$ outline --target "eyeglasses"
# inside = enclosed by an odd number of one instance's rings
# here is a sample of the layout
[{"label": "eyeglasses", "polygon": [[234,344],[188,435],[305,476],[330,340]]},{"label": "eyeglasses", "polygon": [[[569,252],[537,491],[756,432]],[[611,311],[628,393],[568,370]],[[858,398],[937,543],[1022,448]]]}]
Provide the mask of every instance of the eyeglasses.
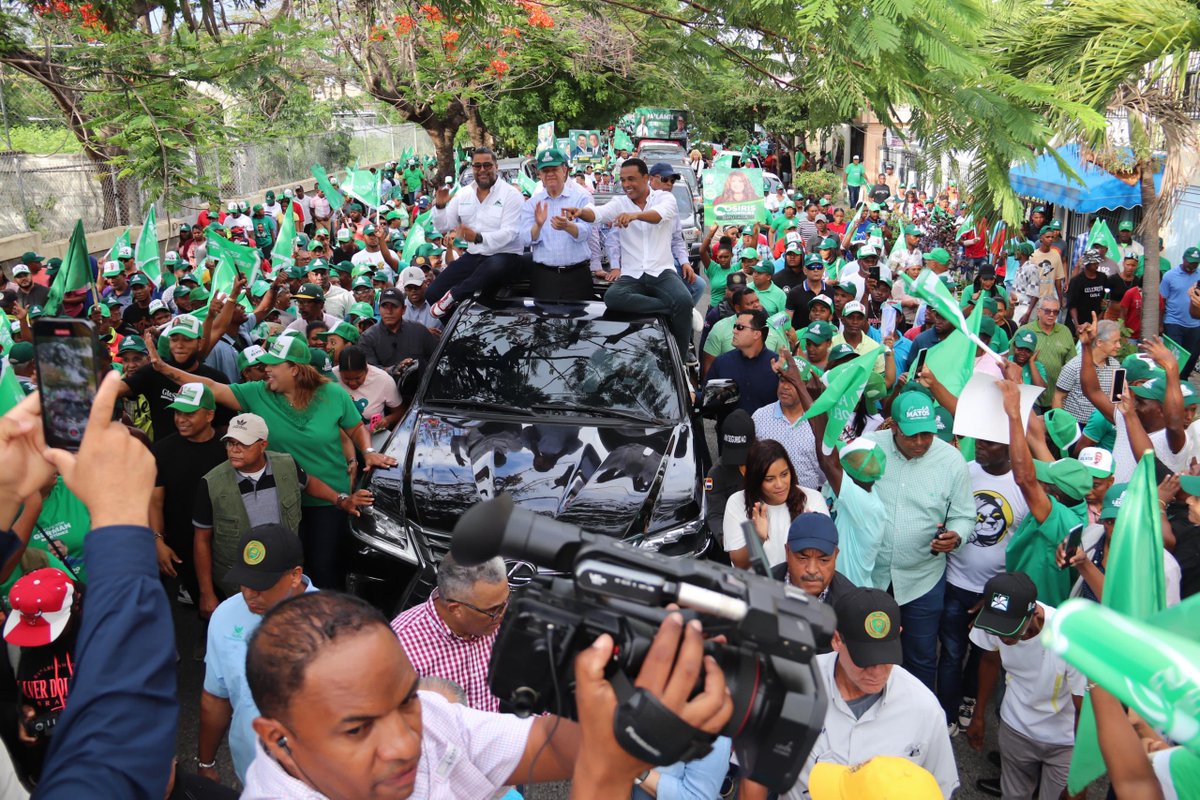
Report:
[{"label": "eyeglasses", "polygon": [[471,167],[479,170],[494,169],[496,166],[496,164],[492,162],[472,162]]},{"label": "eyeglasses", "polygon": [[1046,314],[1057,315],[1061,309],[1058,308],[1043,308],[1039,309],[1039,313]]},{"label": "eyeglasses", "polygon": [[453,602],[470,609],[489,618],[489,620],[495,621],[505,612],[510,600],[506,600],[502,603],[489,609],[482,609],[464,601],[446,598],[446,602]]},{"label": "eyeglasses", "polygon": [[748,325],[738,323],[733,325],[733,329],[737,331],[752,330],[763,330],[763,329]]}]

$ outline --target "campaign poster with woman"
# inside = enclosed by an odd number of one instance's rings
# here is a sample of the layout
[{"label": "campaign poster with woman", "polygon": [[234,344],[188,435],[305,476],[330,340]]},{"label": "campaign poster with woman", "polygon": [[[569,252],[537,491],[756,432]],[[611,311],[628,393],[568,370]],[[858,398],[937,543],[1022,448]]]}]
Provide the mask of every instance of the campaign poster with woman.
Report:
[{"label": "campaign poster with woman", "polygon": [[705,217],[706,221],[722,224],[752,223],[756,221],[765,221],[766,216],[764,200],[762,170],[721,167],[715,167],[706,171],[704,183]]}]

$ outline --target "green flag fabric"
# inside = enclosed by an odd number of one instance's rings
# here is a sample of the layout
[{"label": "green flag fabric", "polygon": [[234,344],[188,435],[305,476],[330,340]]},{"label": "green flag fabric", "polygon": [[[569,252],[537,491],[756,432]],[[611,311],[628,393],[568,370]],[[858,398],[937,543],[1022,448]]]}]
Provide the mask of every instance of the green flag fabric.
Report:
[{"label": "green flag fabric", "polygon": [[1102,219],[1097,218],[1094,223],[1089,233],[1086,243],[1086,248],[1090,248],[1096,245],[1101,245],[1107,248],[1107,257],[1116,260],[1114,257],[1120,252],[1119,247],[1107,223]]},{"label": "green flag fabric", "polygon": [[411,264],[420,246],[426,243],[426,239],[424,229],[421,225],[414,224],[410,230],[404,244],[403,250],[401,256],[401,260],[407,263]]},{"label": "green flag fabric", "polygon": [[12,335],[12,326],[10,320],[2,309],[0,309],[0,356],[7,354],[14,342]]},{"label": "green flag fabric", "polygon": [[633,145],[629,135],[623,130],[618,129],[614,133],[612,140],[612,149],[616,151],[622,150],[633,151]]},{"label": "green flag fabric", "polygon": [[[973,331],[967,328],[966,320],[958,303],[946,285],[937,274],[925,268],[914,281],[902,272],[901,277],[905,282],[911,294],[923,300],[940,315],[953,323],[954,327],[965,334],[978,346],[990,353],[999,362],[1003,363],[1004,359],[993,351],[979,338],[977,325]],[[977,308],[983,305],[977,303]]]},{"label": "green flag fabric", "polygon": [[82,221],[77,220],[69,241],[67,252],[59,271],[52,283],[47,301],[44,307],[45,314],[53,316],[60,313],[64,296],[68,293],[85,288],[91,283],[91,266]]},{"label": "green flag fabric", "polygon": [[522,170],[518,177],[518,187],[522,193],[531,198],[536,189],[536,183]]},{"label": "green flag fabric", "polygon": [[248,285],[252,285],[259,275],[261,256],[261,252],[256,248],[235,243],[216,233],[211,233],[206,238],[208,255],[221,259],[229,259],[239,272],[245,276]]},{"label": "green flag fabric", "polygon": [[332,186],[327,173],[323,166],[314,163],[311,167],[311,172],[315,179],[318,186],[325,195],[326,199],[330,202],[332,209],[335,211],[342,208],[345,203],[345,199],[341,192]]},{"label": "green flag fabric", "polygon": [[377,209],[380,204],[380,184],[375,175],[368,170],[350,169],[342,186],[345,193],[361,201],[366,206],[366,210],[371,211]]},{"label": "green flag fabric", "polygon": [[[978,303],[966,323],[966,330],[955,330],[943,341],[929,348],[925,365],[951,394],[958,395],[974,373],[977,349],[977,343],[971,339],[969,333],[977,334],[982,320],[982,303]],[[915,380],[915,374],[910,374],[910,380]],[[915,360],[911,370],[915,370]]]},{"label": "green flag fabric", "polygon": [[827,387],[803,416],[806,421],[822,414],[829,414],[823,441],[826,450],[831,450],[836,444],[847,423],[851,418],[865,388],[867,380],[873,369],[881,347],[877,347],[847,363],[826,372]]},{"label": "green flag fabric", "polygon": [[294,205],[289,203],[281,223],[280,228],[271,252],[271,261],[272,271],[289,268],[295,264],[293,254],[296,231],[294,215]]},{"label": "green flag fabric", "polygon": [[109,261],[116,260],[118,252],[122,246],[132,247],[130,229],[125,229],[115,240],[112,246],[106,255],[105,261]]},{"label": "green flag fabric", "polygon": [[0,363],[0,416],[7,413],[24,399],[26,395],[16,377],[13,365],[5,358]]},{"label": "green flag fabric", "polygon": [[1160,336],[1165,346],[1171,351],[1175,357],[1179,366],[1181,366],[1187,362],[1190,356],[1190,352],[1178,343],[1164,334]]},{"label": "green flag fabric", "polygon": [[134,252],[135,263],[138,269],[146,275],[156,288],[161,285],[162,270],[158,247],[157,224],[155,207],[151,205],[148,210]]},{"label": "green flag fabric", "polygon": [[[1144,620],[1165,609],[1166,589],[1163,554],[1163,540],[1153,453],[1147,453],[1141,458],[1126,489],[1111,536],[1101,604],[1134,620]],[[1106,771],[1099,748],[1094,717],[1089,699],[1085,699],[1078,727],[1068,780],[1069,791],[1076,794]],[[1195,742],[1200,745],[1200,729],[1195,732]],[[1080,667],[1092,679],[1101,682],[1087,670]],[[1200,708],[1192,704],[1192,711],[1200,715]],[[1192,660],[1194,672],[1200,660]]]}]

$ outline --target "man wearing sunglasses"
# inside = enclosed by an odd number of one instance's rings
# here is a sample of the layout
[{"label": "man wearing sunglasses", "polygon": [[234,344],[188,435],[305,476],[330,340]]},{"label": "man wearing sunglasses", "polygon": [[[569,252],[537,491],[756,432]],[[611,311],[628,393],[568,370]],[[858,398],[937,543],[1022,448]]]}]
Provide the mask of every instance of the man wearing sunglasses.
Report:
[{"label": "man wearing sunglasses", "polygon": [[449,187],[444,186],[435,193],[432,221],[436,229],[466,245],[466,251],[441,271],[427,289],[427,298],[432,304],[431,314],[440,319],[448,315],[456,303],[471,296],[477,291],[489,289],[522,273],[520,219],[524,198],[520,191],[499,177],[495,155],[489,148],[475,148],[471,161],[473,184],[460,190],[451,199]]},{"label": "man wearing sunglasses", "polygon": [[461,566],[448,553],[437,568],[437,588],[427,601],[399,614],[390,624],[419,675],[446,678],[465,688],[470,708],[494,712],[499,710],[499,700],[492,694],[487,681],[488,667],[497,632],[508,605],[509,591],[505,563],[499,556],[477,566]]}]

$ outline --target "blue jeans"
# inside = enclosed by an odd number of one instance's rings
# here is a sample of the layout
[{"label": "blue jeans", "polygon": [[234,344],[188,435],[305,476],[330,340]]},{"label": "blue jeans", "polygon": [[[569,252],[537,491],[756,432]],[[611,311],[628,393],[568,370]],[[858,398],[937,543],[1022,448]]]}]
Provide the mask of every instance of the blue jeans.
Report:
[{"label": "blue jeans", "polygon": [[308,506],[303,508],[299,531],[304,554],[304,572],[317,588],[331,590],[343,590],[345,581],[344,552],[349,546],[350,533],[346,513],[332,506]]},{"label": "blue jeans", "polygon": [[1180,379],[1186,381],[1197,364],[1197,358],[1200,353],[1200,326],[1190,327],[1172,323],[1168,323],[1163,326],[1165,335],[1169,337],[1188,351],[1190,355],[1186,363],[1180,365]]},{"label": "blue jeans", "polygon": [[945,599],[946,578],[944,572],[937,582],[928,592],[914,600],[900,606],[902,627],[901,640],[903,651],[903,667],[928,687],[930,691],[934,691],[937,671],[937,651],[938,635]]},{"label": "blue jeans", "polygon": [[853,209],[858,204],[859,196],[862,187],[858,186],[851,186],[847,185],[847,189],[849,202],[849,206]]},{"label": "blue jeans", "polygon": [[[982,594],[958,587],[946,582],[939,637],[941,650],[937,665],[937,695],[949,721],[957,719],[957,710],[964,693],[964,666],[969,646],[968,634],[971,616],[968,612],[981,598]],[[972,684],[976,681],[966,681]]]},{"label": "blue jeans", "polygon": [[665,315],[668,319],[669,330],[676,339],[682,358],[686,359],[691,355],[692,319],[693,304],[687,286],[675,271],[668,269],[656,276],[644,275],[637,277],[622,275],[607,291],[604,298],[606,306],[611,310],[642,315]]}]

